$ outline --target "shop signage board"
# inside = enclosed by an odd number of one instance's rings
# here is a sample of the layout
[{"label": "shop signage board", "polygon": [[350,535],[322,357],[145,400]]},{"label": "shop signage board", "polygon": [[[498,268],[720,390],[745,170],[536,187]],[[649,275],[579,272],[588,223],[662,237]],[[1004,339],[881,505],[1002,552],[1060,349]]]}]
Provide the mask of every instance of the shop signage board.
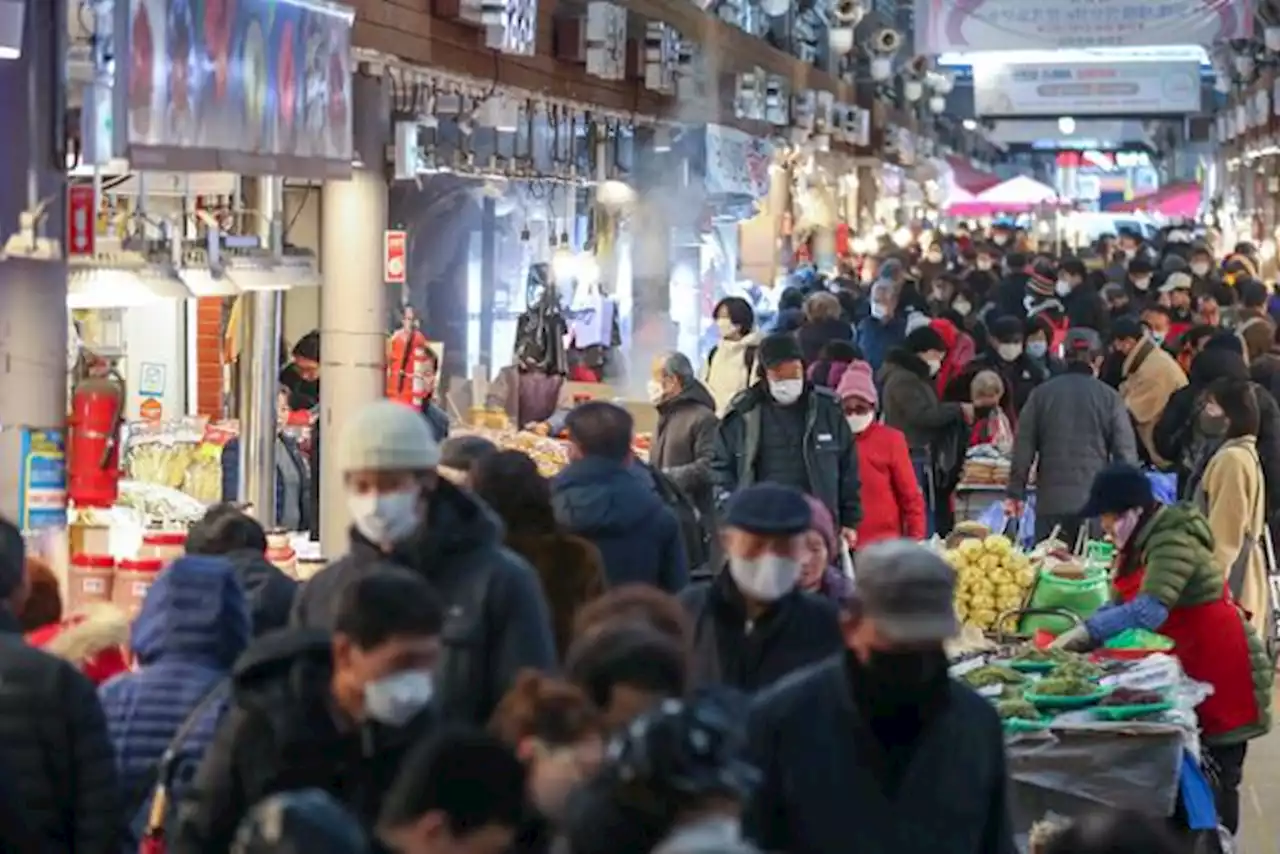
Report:
[{"label": "shop signage board", "polygon": [[384,235],[384,282],[390,284],[405,284],[407,280],[407,232],[402,230],[385,230]]},{"label": "shop signage board", "polygon": [[67,196],[67,251],[69,256],[91,256],[95,254],[96,234],[96,194],[93,185],[73,185],[68,187]]},{"label": "shop signage board", "polygon": [[1123,61],[1023,63],[1013,64],[985,58],[973,66],[975,113],[981,116],[1066,116],[1176,114],[1197,113],[1201,108],[1201,84],[1199,64],[1193,61]]},{"label": "shop signage board", "polygon": [[348,176],[353,164],[351,34],[355,10],[330,0],[118,0],[116,21],[115,149],[136,168],[225,172],[321,178]]},{"label": "shop signage board", "polygon": [[1161,46],[1219,43],[1234,39],[1252,38],[1256,0],[915,0],[914,51],[923,54],[972,51],[1047,50],[1074,48]]},{"label": "shop signage board", "polygon": [[58,430],[40,430],[23,428],[21,438],[18,515],[20,528],[26,531],[66,526],[66,478],[64,434]]},{"label": "shop signage board", "polygon": [[705,129],[706,147],[705,181],[708,195],[747,196],[753,199],[764,199],[769,193],[773,149],[770,142],[736,129],[710,123]]}]

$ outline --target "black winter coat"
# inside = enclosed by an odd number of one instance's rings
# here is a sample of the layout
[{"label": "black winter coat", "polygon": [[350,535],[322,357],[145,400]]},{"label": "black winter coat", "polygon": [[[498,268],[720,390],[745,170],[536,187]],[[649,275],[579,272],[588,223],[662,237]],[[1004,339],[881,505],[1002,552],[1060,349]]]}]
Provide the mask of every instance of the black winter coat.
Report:
[{"label": "black winter coat", "polygon": [[884,423],[903,432],[911,449],[919,451],[944,441],[949,433],[965,422],[961,404],[953,402],[940,402],[927,364],[917,355],[901,347],[890,351],[878,378],[882,387],[881,400]]},{"label": "black winter coat", "polygon": [[271,794],[313,788],[328,792],[351,812],[367,830],[373,828],[384,795],[394,779],[405,752],[433,727],[434,714],[425,710],[401,729],[370,723],[358,725],[343,718],[332,700],[330,681],[332,677],[331,643],[327,632],[285,631],[261,639],[242,655],[234,670],[231,703],[193,783],[191,796],[179,808],[176,832],[168,845],[172,854],[202,854],[229,851],[239,823],[253,806]]},{"label": "black winter coat", "polygon": [[750,693],[763,689],[793,672],[818,662],[840,650],[843,645],[836,606],[831,600],[796,589],[774,602],[754,621],[748,620],[745,601],[726,567],[713,580],[692,585],[680,597],[694,630],[693,686],[722,684]]},{"label": "black winter coat", "polygon": [[682,530],[677,516],[658,495],[652,476],[643,465],[630,466],[598,458],[585,458],[570,464],[552,482],[555,517],[564,530],[592,542],[601,552],[607,584],[611,587],[629,583],[648,584],[673,594],[688,584],[689,569]]},{"label": "black winter coat", "polygon": [[[806,445],[800,449],[813,495],[827,506],[840,527],[855,529],[861,520],[860,488],[855,440],[844,415],[841,402],[831,390],[809,386],[806,390]],[[763,381],[750,386],[736,397],[720,423],[713,466],[713,477],[718,498],[727,496],[738,489],[755,483],[758,457],[761,452],[762,407],[775,405]]]},{"label": "black winter coat", "polygon": [[1006,793],[1007,782],[1003,735],[999,719],[990,703],[959,683],[951,683],[946,705],[925,727],[904,768],[894,769],[900,781],[893,795],[887,795],[874,767],[894,760],[867,732],[868,726],[855,705],[845,655],[837,655],[758,696],[750,718],[751,759],[764,776],[745,815],[748,837],[763,850],[804,854],[1012,854],[1015,850]]},{"label": "black winter coat", "polygon": [[1072,290],[1063,300],[1072,329],[1082,327],[1095,330],[1105,339],[1109,335],[1111,320],[1108,309],[1098,289],[1091,284],[1081,283]]},{"label": "black winter coat", "polygon": [[947,402],[973,402],[970,390],[973,379],[981,370],[993,371],[1001,377],[1004,385],[1004,394],[1000,402],[1001,407],[1009,418],[1012,425],[1016,426],[1019,414],[1036,387],[1051,377],[1051,372],[1047,364],[1032,359],[1024,353],[1012,361],[1005,361],[995,353],[985,352],[972,359],[962,372],[947,385],[944,395]]},{"label": "black winter coat", "polygon": [[714,542],[715,524],[712,482],[712,465],[719,421],[716,415],[714,399],[702,383],[695,381],[670,400],[664,401],[657,406],[659,416],[649,455],[649,465],[663,474],[683,492],[699,513],[702,533],[697,549],[686,541],[686,553],[690,556],[691,571],[698,569],[694,559],[705,542]]},{"label": "black winter coat", "polygon": [[[114,750],[94,685],[69,662],[24,644],[16,618],[0,607],[0,770],[8,776],[3,796],[19,799],[17,814],[23,817],[25,829],[6,823],[0,831],[1,841],[17,831],[39,842],[38,851],[83,854],[120,854],[120,830],[124,822],[118,789]],[[13,812],[9,803],[3,812]],[[10,848],[16,852],[32,849]]]},{"label": "black winter coat", "polygon": [[293,604],[299,588],[298,582],[271,563],[260,553],[252,550],[230,552],[225,556],[232,564],[249,603],[254,638],[287,626]]},{"label": "black winter coat", "polygon": [[303,585],[296,599],[291,624],[300,628],[331,629],[338,598],[347,585],[370,573],[378,560],[391,560],[419,573],[436,588],[448,614],[442,634],[444,654],[436,675],[436,690],[443,719],[451,723],[485,724],[521,669],[554,670],[557,661],[548,610],[536,573],[525,561],[502,545],[502,525],[480,501],[442,479],[430,499],[425,527],[386,556],[353,528],[349,553],[331,564]]},{"label": "black winter coat", "polygon": [[818,360],[821,350],[831,341],[837,340],[852,343],[854,339],[853,325],[840,318],[830,318],[815,322],[807,321],[797,331],[796,335],[802,351],[804,361],[807,366]]}]

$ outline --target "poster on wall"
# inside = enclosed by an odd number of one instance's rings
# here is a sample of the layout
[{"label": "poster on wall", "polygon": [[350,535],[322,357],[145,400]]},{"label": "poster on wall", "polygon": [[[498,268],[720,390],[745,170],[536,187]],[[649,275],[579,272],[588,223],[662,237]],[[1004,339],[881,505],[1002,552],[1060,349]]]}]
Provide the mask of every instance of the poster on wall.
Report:
[{"label": "poster on wall", "polygon": [[758,200],[768,196],[773,152],[771,143],[767,140],[755,137],[736,129],[718,125],[708,125],[705,132],[706,144],[706,163],[705,176],[708,195],[745,196]]},{"label": "poster on wall", "polygon": [[915,0],[914,50],[920,54],[937,54],[948,52],[1185,45],[1200,44],[1205,45],[1253,37],[1255,0]]},{"label": "poster on wall", "polygon": [[25,531],[66,527],[66,481],[64,436],[61,431],[23,428],[21,438],[18,515],[20,528]]},{"label": "poster on wall", "polygon": [[350,174],[353,155],[351,33],[355,10],[329,0],[121,0],[114,23],[121,60],[116,62],[115,116],[116,149],[134,165],[153,169],[228,172],[306,177],[344,177]]},{"label": "poster on wall", "polygon": [[986,59],[973,65],[975,113],[980,116],[1065,116],[1175,114],[1198,113],[1201,108],[1201,84],[1199,64],[1193,61],[1150,61],[1031,63],[1012,64]]}]

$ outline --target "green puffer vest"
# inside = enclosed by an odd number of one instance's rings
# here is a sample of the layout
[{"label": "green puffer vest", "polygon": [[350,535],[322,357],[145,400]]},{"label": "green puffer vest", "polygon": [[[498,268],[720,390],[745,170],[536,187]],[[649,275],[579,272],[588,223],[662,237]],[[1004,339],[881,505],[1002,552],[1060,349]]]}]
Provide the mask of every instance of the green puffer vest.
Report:
[{"label": "green puffer vest", "polygon": [[[1197,606],[1211,602],[1223,596],[1226,569],[1215,565],[1213,555],[1213,537],[1206,516],[1191,503],[1184,502],[1157,510],[1155,515],[1138,533],[1134,545],[1140,551],[1145,569],[1142,592],[1154,597],[1168,608]],[[1263,641],[1241,613],[1241,626],[1246,635],[1249,650],[1255,698],[1261,713],[1256,723],[1205,740],[1207,744],[1218,746],[1240,743],[1267,733],[1271,727],[1271,712],[1275,667]]]}]

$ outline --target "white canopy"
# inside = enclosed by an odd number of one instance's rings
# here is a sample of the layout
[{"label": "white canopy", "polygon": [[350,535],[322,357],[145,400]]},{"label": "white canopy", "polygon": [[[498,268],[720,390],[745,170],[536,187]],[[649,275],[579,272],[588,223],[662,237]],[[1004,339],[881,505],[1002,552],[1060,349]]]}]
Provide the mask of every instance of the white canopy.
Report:
[{"label": "white canopy", "polygon": [[1029,177],[1019,176],[1003,182],[977,195],[977,201],[993,204],[1026,205],[1036,205],[1050,203],[1056,203],[1059,199],[1054,189]]}]

